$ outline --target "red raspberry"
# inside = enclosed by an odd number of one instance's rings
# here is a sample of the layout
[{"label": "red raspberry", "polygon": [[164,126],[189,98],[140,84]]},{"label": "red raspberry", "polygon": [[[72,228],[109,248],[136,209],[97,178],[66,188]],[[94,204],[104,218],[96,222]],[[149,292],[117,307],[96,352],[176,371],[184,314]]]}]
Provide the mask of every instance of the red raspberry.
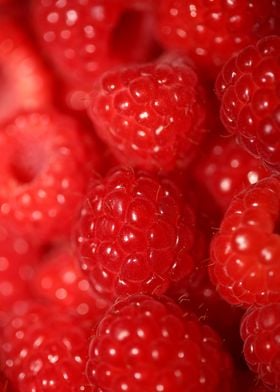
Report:
[{"label": "red raspberry", "polygon": [[0,171],[3,184],[0,190],[0,221],[5,220],[21,231],[23,235],[37,242],[52,238],[57,235],[64,235],[70,230],[77,206],[86,190],[88,170],[87,164],[91,162],[93,167],[98,151],[91,151],[93,156],[89,157],[88,145],[82,131],[73,119],[54,112],[34,112],[19,115],[3,127],[0,134],[0,150],[1,156]]},{"label": "red raspberry", "polygon": [[142,292],[160,294],[164,292],[172,282],[179,280],[186,276],[191,272],[193,265],[193,259],[191,254],[195,233],[195,219],[192,209],[184,203],[181,195],[171,181],[141,172],[135,172],[131,169],[120,168],[110,172],[104,180],[96,179],[92,184],[83,207],[77,234],[77,245],[81,266],[89,278],[95,291],[108,298],[129,294]]},{"label": "red raspberry", "polygon": [[268,304],[262,307],[250,308],[245,314],[240,328],[241,336],[244,342],[244,355],[248,365],[252,371],[256,372],[258,376],[264,383],[267,387],[272,388],[273,391],[280,391],[280,342],[279,338],[280,334],[280,303],[276,303],[274,304]]},{"label": "red raspberry", "polygon": [[111,147],[113,152],[121,162],[147,169],[156,169],[171,170],[178,166],[185,166],[189,160],[189,156],[199,143],[205,132],[206,102],[204,92],[193,69],[185,63],[185,59],[167,55],[158,62],[121,68],[105,73],[96,85],[90,97],[89,113],[100,137]]},{"label": "red raspberry", "polygon": [[256,184],[251,186],[237,196],[232,202],[223,219],[219,232],[212,243],[210,271],[212,279],[222,297],[231,304],[265,304],[274,301],[280,301],[280,266],[279,262],[280,252],[279,227],[280,197],[280,177],[275,176],[261,180]]},{"label": "red raspberry", "polygon": [[21,392],[36,392],[56,390],[58,392],[77,392],[92,391],[86,388],[88,384],[84,375],[88,337],[81,328],[78,323],[66,315],[59,312],[57,308],[45,307],[41,305],[30,303],[22,315],[12,316],[2,332],[1,341],[1,355],[5,373],[8,377],[15,389]]},{"label": "red raspberry", "polygon": [[213,138],[211,134],[211,141],[209,137],[201,154],[197,158],[193,166],[193,176],[200,186],[205,188],[224,212],[234,196],[249,185],[257,182],[262,178],[270,175],[269,169],[264,168],[260,161],[253,157],[237,144],[233,138],[225,138],[218,136]]},{"label": "red raspberry", "polygon": [[89,283],[81,271],[77,261],[68,246],[66,245],[52,249],[46,254],[41,262],[36,269],[32,288],[34,292],[34,297],[44,299],[61,306],[63,313],[69,312],[83,322],[83,325],[91,327],[104,313],[109,304],[105,301],[99,298],[93,293]]},{"label": "red raspberry", "polygon": [[231,362],[229,356],[224,352],[221,341],[214,331],[209,327],[200,323],[196,317],[190,312],[184,312],[171,300],[166,297],[158,298],[142,295],[129,297],[115,304],[108,312],[100,323],[90,344],[87,374],[90,383],[98,386],[102,391],[111,392],[123,391],[144,392],[162,391],[169,392],[183,392],[190,391],[205,392],[227,390],[220,387],[230,383],[231,370]]},{"label": "red raspberry", "polygon": [[[254,46],[247,47],[236,56],[231,58],[224,66],[216,81],[216,88],[217,94],[221,100],[221,118],[226,128],[230,133],[234,134],[243,146],[251,153],[257,157],[261,158],[265,163],[274,167],[279,171],[280,169],[280,145],[279,141],[280,135],[280,104],[279,85],[278,87],[280,72],[280,37],[274,36],[270,36],[261,40]],[[264,2],[265,7],[268,4]]]},{"label": "red raspberry", "polygon": [[41,108],[50,102],[50,80],[44,67],[24,33],[10,20],[2,18],[0,20],[1,27],[0,32],[0,81],[1,87],[0,110],[0,121],[6,120],[14,115],[21,110],[35,110]]},{"label": "red raspberry", "polygon": [[279,1],[271,0],[266,1],[258,0],[238,0],[234,1],[226,0],[162,0],[158,8],[158,26],[159,36],[163,45],[168,48],[181,50],[188,54],[204,71],[206,75],[214,77],[220,68],[234,52],[234,55],[241,49],[260,38],[270,34],[280,34],[280,10]]},{"label": "red raspberry", "polygon": [[146,61],[153,57],[158,52],[153,32],[153,18],[146,6],[145,1],[129,0],[106,1],[102,0],[76,1],[77,2],[51,0],[47,2],[43,0],[34,0],[32,8],[34,24],[43,48],[54,64],[64,79],[68,80],[72,86],[77,89],[74,93],[74,97],[69,98],[76,100],[75,95],[81,95],[91,87],[91,82],[103,71],[119,64]]}]

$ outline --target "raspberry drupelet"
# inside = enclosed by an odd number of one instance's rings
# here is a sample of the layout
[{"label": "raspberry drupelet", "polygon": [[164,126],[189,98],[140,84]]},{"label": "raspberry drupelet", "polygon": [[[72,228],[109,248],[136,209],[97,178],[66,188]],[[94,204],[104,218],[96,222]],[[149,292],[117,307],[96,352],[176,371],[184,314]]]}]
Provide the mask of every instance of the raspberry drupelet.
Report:
[{"label": "raspberry drupelet", "polygon": [[221,101],[220,116],[225,128],[239,140],[240,144],[252,154],[276,170],[280,171],[280,102],[279,86],[280,66],[280,36],[269,36],[260,40],[254,45],[248,46],[237,55],[229,59],[221,71],[216,81],[216,92]]},{"label": "raspberry drupelet", "polygon": [[169,171],[187,165],[207,131],[208,108],[206,94],[195,71],[187,62],[186,58],[177,56],[173,54],[167,54],[155,62],[142,65],[135,65],[128,67],[120,67],[103,74],[90,94],[88,112],[100,137],[111,147],[112,151],[121,162],[144,169]]},{"label": "raspberry drupelet", "polygon": [[280,303],[272,303],[261,307],[253,307],[247,310],[242,321],[240,330],[244,345],[243,349],[245,358],[250,369],[257,374],[258,378],[264,383],[268,390],[275,391],[280,391],[280,370],[279,366],[280,356],[280,343],[279,339],[280,329]]},{"label": "raspberry drupelet", "polygon": [[266,1],[258,0],[240,0],[234,1],[226,0],[215,0],[211,1],[199,0],[162,0],[157,8],[157,25],[159,37],[163,46],[167,48],[180,50],[189,55],[210,79],[214,79],[221,66],[225,63],[232,54],[235,54],[248,45],[255,43],[258,39],[267,35],[280,33],[280,6],[279,1],[271,0]]},{"label": "raspberry drupelet", "polygon": [[232,368],[231,359],[225,351],[217,334],[209,327],[199,322],[195,315],[190,312],[184,312],[170,299],[166,297],[159,298],[143,295],[134,295],[116,303],[107,313],[93,334],[89,350],[89,358],[87,366],[87,376],[90,382],[105,392],[125,391],[130,392],[153,392],[157,391],[172,392],[184,392],[189,391],[206,392],[229,391],[228,387],[231,383]]},{"label": "raspberry drupelet", "polygon": [[59,236],[66,236],[71,230],[71,226],[79,209],[79,205],[86,190],[88,173],[96,167],[99,154],[92,139],[89,144],[87,136],[73,118],[51,111],[21,113],[1,127],[0,138],[0,152],[1,156],[0,167],[1,178],[3,182],[0,191],[0,222],[6,222],[17,230],[22,232],[25,237],[38,244]]},{"label": "raspberry drupelet", "polygon": [[172,282],[177,281],[188,275],[193,267],[192,249],[196,231],[194,211],[183,199],[179,191],[170,180],[160,179],[155,175],[133,170],[128,168],[117,168],[112,171],[103,179],[97,178],[93,181],[82,209],[76,236],[77,249],[81,266],[91,282],[93,289],[104,297],[113,298],[117,296],[142,292],[162,294]]},{"label": "raspberry drupelet", "polygon": [[225,214],[218,233],[212,242],[211,251],[211,260],[209,268],[212,280],[221,296],[231,304],[241,304],[245,306],[253,304],[267,304],[273,301],[280,301],[280,266],[279,262],[280,252],[279,225],[280,201],[280,176],[272,176],[264,179],[249,187],[234,198]]}]

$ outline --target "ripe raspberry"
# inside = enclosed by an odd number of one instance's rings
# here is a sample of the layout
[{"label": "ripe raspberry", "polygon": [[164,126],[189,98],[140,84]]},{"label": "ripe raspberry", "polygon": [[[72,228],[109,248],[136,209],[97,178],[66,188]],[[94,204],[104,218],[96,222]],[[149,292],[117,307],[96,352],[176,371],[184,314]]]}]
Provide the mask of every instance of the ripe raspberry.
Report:
[{"label": "ripe raspberry", "polygon": [[5,373],[8,377],[15,389],[21,392],[37,392],[55,390],[59,392],[77,392],[92,391],[85,386],[88,384],[84,375],[88,337],[75,320],[60,312],[55,308],[49,307],[47,308],[41,305],[30,303],[24,313],[19,316],[11,316],[10,320],[2,331],[1,342],[1,355]]},{"label": "ripe raspberry", "polygon": [[131,169],[120,168],[110,172],[104,180],[96,179],[92,184],[83,207],[77,233],[77,245],[81,266],[87,275],[95,291],[105,297],[111,298],[116,296],[142,292],[160,294],[164,292],[172,282],[179,280],[186,276],[191,272],[193,265],[193,259],[191,254],[195,233],[195,219],[192,209],[182,201],[181,195],[171,181],[157,178],[156,176],[141,172],[135,172]]},{"label": "ripe raspberry", "polygon": [[183,312],[174,302],[166,297],[158,298],[142,295],[129,297],[115,304],[108,312],[99,325],[90,343],[89,356],[87,367],[87,375],[90,383],[98,386],[102,391],[111,392],[121,391],[146,392],[162,391],[171,392],[183,392],[190,391],[205,392],[225,390],[220,387],[230,382],[231,372],[231,362],[229,356],[224,352],[221,341],[214,331],[209,327],[200,323],[196,317],[190,312]]},{"label": "ripe raspberry", "polygon": [[158,46],[154,38],[153,30],[154,26],[152,15],[146,7],[149,2],[134,0],[105,1],[101,0],[77,1],[76,2],[51,0],[47,2],[43,0],[34,0],[32,4],[33,19],[35,27],[43,48],[63,78],[69,81],[70,85],[77,90],[72,92],[77,95],[87,91],[94,79],[101,73],[117,64],[130,63],[149,60],[157,54]]},{"label": "ripe raspberry", "polygon": [[162,0],[158,8],[158,27],[159,37],[163,45],[170,49],[182,50],[192,58],[202,69],[207,75],[213,78],[221,67],[231,55],[236,53],[246,46],[267,35],[280,33],[280,8],[279,1],[271,0],[266,1],[254,0],[242,0],[232,1],[216,0],[212,1],[198,0]]},{"label": "ripe raspberry", "polygon": [[241,336],[244,342],[244,355],[248,365],[251,370],[257,373],[258,377],[262,380],[267,387],[272,388],[273,391],[280,391],[280,343],[279,339],[280,329],[280,303],[276,303],[274,304],[269,304],[262,307],[250,308],[245,314],[240,328]]},{"label": "ripe raspberry", "polygon": [[210,193],[223,212],[226,210],[231,201],[234,196],[249,185],[257,182],[262,178],[269,176],[270,172],[268,169],[264,168],[260,161],[253,157],[237,144],[233,138],[223,138],[219,136],[213,138],[211,134],[211,140],[207,140],[201,154],[197,158],[193,166],[193,175],[196,181]]},{"label": "ripe raspberry", "polygon": [[1,17],[0,22],[1,26],[0,33],[0,83],[1,87],[0,110],[0,121],[3,122],[14,115],[21,110],[36,110],[44,106],[50,102],[50,80],[44,67],[24,33],[19,29],[15,23],[8,19]]},{"label": "ripe raspberry", "polygon": [[227,130],[236,136],[240,143],[253,155],[260,158],[268,165],[269,165],[280,171],[280,99],[278,82],[280,73],[280,37],[274,36],[270,36],[261,40],[254,46],[247,47],[236,56],[231,58],[224,66],[216,81],[216,88],[217,94],[221,100],[221,118]]},{"label": "ripe raspberry", "polygon": [[88,170],[87,164],[96,161],[97,151],[92,151],[92,156],[89,160],[87,140],[84,140],[83,132],[72,118],[64,116],[54,112],[34,112],[18,115],[1,129],[0,138],[0,152],[1,156],[0,171],[3,183],[0,192],[0,221],[6,221],[22,232],[23,236],[37,242],[52,238],[58,235],[65,235],[70,230],[77,206],[86,190]]},{"label": "ripe raspberry", "polygon": [[92,326],[104,313],[109,303],[99,298],[93,293],[88,281],[81,271],[77,261],[68,246],[66,245],[52,249],[47,253],[38,265],[34,276],[32,288],[35,297],[47,300],[61,307],[64,313],[68,312],[74,316],[79,318],[80,322],[83,322],[83,326]]},{"label": "ripe raspberry", "polygon": [[219,232],[212,242],[210,273],[213,281],[222,297],[231,304],[266,304],[272,301],[280,301],[280,266],[279,262],[280,252],[279,230],[280,194],[280,177],[275,176],[264,179],[246,189],[233,200],[223,219]]},{"label": "ripe raspberry", "polygon": [[121,162],[147,169],[156,169],[171,170],[178,166],[185,166],[190,159],[190,155],[200,142],[206,130],[205,120],[206,114],[206,104],[205,95],[194,70],[186,63],[185,59],[167,55],[158,62],[121,68],[106,73],[102,76],[91,94],[88,111],[99,135],[111,148],[113,152]]}]

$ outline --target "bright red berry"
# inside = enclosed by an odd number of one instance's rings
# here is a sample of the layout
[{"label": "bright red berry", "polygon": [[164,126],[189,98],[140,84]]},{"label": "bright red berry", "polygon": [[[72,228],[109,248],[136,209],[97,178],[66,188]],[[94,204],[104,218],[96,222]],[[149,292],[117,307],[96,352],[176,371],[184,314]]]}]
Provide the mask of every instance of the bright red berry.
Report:
[{"label": "bright red berry", "polygon": [[77,260],[71,251],[69,246],[65,245],[49,250],[38,265],[35,272],[32,287],[35,297],[44,299],[61,306],[63,312],[71,314],[79,319],[86,326],[92,326],[104,313],[109,304],[105,301],[97,297],[93,292],[88,281],[81,270]]},{"label": "bright red berry", "polygon": [[247,305],[254,304],[264,304],[280,300],[280,266],[279,262],[280,252],[279,227],[280,199],[280,178],[275,176],[261,180],[256,184],[251,186],[234,198],[222,221],[220,229],[212,244],[210,271],[212,279],[222,297],[230,303]]},{"label": "bright red berry", "polygon": [[19,115],[2,127],[0,134],[0,152],[1,156],[0,171],[3,184],[0,190],[0,221],[5,221],[17,228],[25,236],[35,242],[41,242],[58,236],[64,235],[71,230],[71,225],[75,217],[75,212],[87,187],[87,178],[89,167],[94,168],[98,153],[93,147],[90,156],[87,135],[83,136],[83,131],[72,118],[53,112],[34,112]]},{"label": "bright red berry", "polygon": [[194,70],[186,63],[185,59],[170,55],[166,55],[159,61],[152,63],[119,68],[105,73],[99,80],[90,96],[88,112],[100,137],[111,147],[112,151],[122,163],[147,169],[162,169],[166,171],[171,170],[178,166],[184,166],[190,161],[190,156],[197,147],[203,137],[206,130],[205,118],[207,109],[205,95]]},{"label": "bright red berry", "polygon": [[[221,120],[228,131],[236,136],[242,146],[243,146],[251,153],[279,171],[280,169],[280,98],[279,89],[280,65],[280,36],[269,36],[258,41],[256,45],[248,46],[237,55],[231,58],[225,65],[219,75],[216,82],[216,90],[221,102]],[[268,3],[263,3],[265,7]]]},{"label": "bright red berry", "polygon": [[63,78],[75,89],[67,99],[76,101],[78,95],[82,95],[90,89],[94,79],[104,71],[119,64],[146,61],[157,55],[158,46],[155,40],[153,31],[154,27],[152,15],[149,11],[148,1],[120,0],[110,2],[97,0],[78,1],[74,3],[70,1],[60,1],[52,0],[47,2],[42,0],[34,0],[32,4],[33,19],[35,27],[43,48]]},{"label": "bright red berry", "polygon": [[280,391],[280,342],[279,338],[280,332],[280,303],[272,303],[262,307],[250,308],[244,315],[240,330],[244,345],[243,352],[249,368],[257,374],[258,378],[262,380],[267,387],[274,391]]},{"label": "bright red berry", "polygon": [[192,172],[195,179],[201,187],[205,188],[213,198],[222,211],[225,211],[234,196],[251,184],[254,184],[262,178],[269,176],[270,171],[262,165],[260,161],[251,155],[236,143],[233,138],[227,138],[218,136],[213,138],[213,134],[206,142],[205,146],[201,152],[197,157],[194,163]]},{"label": "bright red berry", "polygon": [[87,349],[87,341],[88,337],[76,321],[68,316],[59,312],[57,308],[47,307],[41,305],[30,303],[25,310],[22,315],[11,316],[9,321],[2,330],[1,339],[1,355],[5,373],[16,390],[22,392],[38,392],[55,390],[59,392],[80,392],[91,391],[92,389],[87,388],[88,383],[84,375]]},{"label": "bright red berry", "polygon": [[131,169],[122,168],[113,170],[103,179],[94,179],[82,209],[77,235],[77,245],[81,267],[87,275],[95,291],[109,298],[129,294],[142,292],[162,294],[172,282],[177,281],[189,274],[193,267],[193,258],[191,253],[195,235],[195,219],[193,211],[183,200],[180,193],[171,181],[164,179],[160,180],[157,176],[141,172],[135,172]]},{"label": "bright red berry", "polygon": [[116,303],[108,312],[97,328],[93,336],[90,344],[87,374],[90,383],[98,386],[102,391],[111,392],[121,391],[146,392],[162,391],[167,392],[183,392],[190,391],[205,392],[225,390],[221,387],[230,383],[231,371],[231,360],[224,350],[221,341],[214,331],[209,327],[200,323],[196,317],[190,312],[184,312],[171,300],[166,297],[162,298],[155,298],[143,295],[129,297]]},{"label": "bright red berry", "polygon": [[246,46],[267,35],[280,33],[280,6],[278,1],[272,0],[265,1],[255,0],[239,0],[235,1],[225,0],[163,0],[158,7],[158,31],[161,42],[166,48],[180,50],[188,54],[202,69],[207,76],[214,77],[218,71],[231,55],[236,53]]},{"label": "bright red berry", "polygon": [[50,102],[50,82],[49,77],[40,59],[34,50],[28,39],[15,23],[8,19],[2,17],[0,20],[1,27],[0,32],[0,81],[1,88],[0,107],[0,121],[2,122],[15,115],[18,111],[25,110],[36,110],[43,107]]}]

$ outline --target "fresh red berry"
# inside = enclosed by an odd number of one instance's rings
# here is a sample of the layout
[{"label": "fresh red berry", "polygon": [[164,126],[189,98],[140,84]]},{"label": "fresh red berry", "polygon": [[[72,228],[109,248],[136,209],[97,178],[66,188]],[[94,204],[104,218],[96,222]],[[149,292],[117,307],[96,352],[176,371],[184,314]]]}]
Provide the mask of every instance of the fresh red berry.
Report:
[{"label": "fresh red berry", "polygon": [[225,211],[234,196],[249,185],[257,182],[262,178],[269,176],[270,171],[262,165],[260,161],[251,155],[236,143],[236,141],[232,138],[218,136],[213,138],[213,134],[206,142],[201,154],[198,155],[193,166],[193,176],[200,186],[205,188],[213,198],[222,211]]},{"label": "fresh red berry", "polygon": [[93,170],[98,152],[93,149],[90,156],[88,141],[83,135],[83,131],[72,118],[53,112],[34,112],[18,115],[12,120],[3,126],[0,133],[0,152],[1,156],[0,171],[3,184],[0,190],[0,221],[5,221],[17,228],[25,236],[36,242],[48,240],[56,236],[66,235],[70,230],[75,214],[87,186],[88,164]]},{"label": "fresh red berry", "polygon": [[230,383],[231,371],[231,362],[228,354],[224,351],[221,341],[214,331],[209,327],[200,323],[196,317],[190,312],[184,312],[171,300],[166,297],[160,299],[142,295],[129,297],[116,303],[108,312],[102,320],[92,338],[90,345],[87,372],[89,382],[99,387],[101,391],[112,392],[122,391],[145,392],[163,391],[168,392],[183,392],[190,391],[205,392],[225,390],[221,387]]},{"label": "fresh red berry", "polygon": [[85,1],[79,0],[74,3],[70,1],[60,1],[52,0],[47,2],[42,0],[33,0],[32,5],[32,11],[34,24],[43,49],[63,78],[67,80],[74,89],[70,95],[69,100],[75,100],[79,94],[83,96],[91,86],[94,79],[104,71],[119,64],[146,61],[156,55],[158,50],[153,31],[154,27],[153,20],[147,1],[129,0],[106,1],[94,0]]},{"label": "fresh red berry", "polygon": [[33,292],[35,297],[47,300],[61,307],[64,313],[69,313],[78,318],[86,326],[91,326],[102,317],[109,303],[101,299],[94,294],[87,279],[81,271],[80,267],[77,260],[69,248],[66,244],[56,248],[50,249],[38,265],[35,271],[32,287]]},{"label": "fresh red berry", "polygon": [[216,90],[221,102],[221,108],[220,112],[223,123],[228,131],[236,136],[242,146],[243,146],[251,153],[279,171],[280,169],[280,103],[279,84],[280,68],[280,36],[270,36],[262,39],[255,45],[248,46],[237,55],[233,57],[225,64],[216,81]]},{"label": "fresh red berry", "polygon": [[257,374],[258,378],[262,380],[266,386],[273,391],[280,391],[280,342],[279,338],[280,332],[280,303],[272,303],[261,307],[253,307],[247,310],[243,318],[240,331],[244,344],[243,352],[248,365],[251,370]]},{"label": "fresh red berry", "polygon": [[78,392],[91,391],[92,389],[87,388],[88,383],[84,374],[86,359],[88,337],[76,321],[72,319],[68,316],[59,312],[57,308],[47,307],[37,304],[29,303],[22,315],[11,316],[9,321],[2,330],[1,339],[1,356],[5,374],[6,374],[16,390],[22,392],[38,392],[55,390],[59,392]]},{"label": "fresh red berry", "polygon": [[109,71],[102,76],[96,85],[90,96],[88,111],[99,135],[111,148],[113,152],[121,162],[147,169],[162,169],[166,171],[171,170],[178,166],[185,166],[190,159],[190,155],[196,150],[206,130],[205,118],[207,109],[205,95],[195,72],[186,62],[184,58],[179,58],[172,55],[166,55],[159,61],[143,65],[136,65],[128,67],[121,67],[115,70]]},{"label": "fresh red berry", "polygon": [[20,29],[17,24],[8,19],[1,17],[0,22],[1,27],[0,32],[0,83],[1,87],[0,108],[0,121],[2,122],[15,115],[18,111],[25,110],[36,110],[43,107],[50,102],[50,82],[49,77],[39,57],[34,50],[27,37]]},{"label": "fresh red berry", "polygon": [[191,253],[195,235],[195,217],[192,209],[183,200],[180,193],[170,180],[160,179],[156,176],[141,172],[135,172],[131,169],[122,168],[111,171],[104,179],[95,179],[92,183],[81,212],[80,222],[77,231],[77,245],[81,267],[87,275],[95,291],[108,298],[129,294],[142,292],[162,294],[172,282],[177,281],[188,275],[193,267],[193,258]]},{"label": "fresh red berry", "polygon": [[266,304],[272,301],[280,301],[280,266],[279,262],[280,252],[279,227],[280,197],[280,178],[276,176],[266,178],[251,186],[234,198],[222,221],[220,229],[212,244],[210,271],[212,279],[222,297],[230,303],[247,305],[254,304]]},{"label": "fresh red berry", "polygon": [[265,1],[259,0],[183,0],[162,0],[158,7],[158,28],[159,36],[163,45],[167,48],[181,50],[189,55],[202,69],[207,77],[214,77],[218,71],[231,55],[236,53],[246,46],[267,35],[280,33],[280,6],[278,1],[272,0]]}]

